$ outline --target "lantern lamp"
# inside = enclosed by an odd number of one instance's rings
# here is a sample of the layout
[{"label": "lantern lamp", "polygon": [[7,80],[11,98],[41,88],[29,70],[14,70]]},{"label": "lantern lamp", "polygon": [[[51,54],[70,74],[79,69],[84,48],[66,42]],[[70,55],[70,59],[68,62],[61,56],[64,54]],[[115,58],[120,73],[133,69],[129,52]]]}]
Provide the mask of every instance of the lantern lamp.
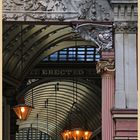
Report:
[{"label": "lantern lamp", "polygon": [[72,140],[70,139],[79,140],[89,140],[89,139],[91,136],[93,132],[88,130],[75,128],[75,129],[68,130],[64,130],[61,134],[63,138],[63,140]]},{"label": "lantern lamp", "polygon": [[27,119],[29,115],[32,110],[33,107],[25,104],[21,104],[14,106],[13,109],[20,120],[26,120]]},{"label": "lantern lamp", "polygon": [[[73,97],[76,97],[76,102],[73,102],[72,106],[69,113],[66,121],[67,125],[66,126],[62,132],[61,134],[63,138],[63,140],[89,140],[91,136],[93,133],[92,131],[88,129],[87,125],[87,121],[84,114],[83,114],[82,110],[78,107],[77,100],[77,79],[76,82],[76,90],[74,93],[74,81],[73,84]],[[80,117],[84,119],[83,122],[80,122],[78,118],[76,117]],[[74,94],[75,92],[76,94],[76,95]]]},{"label": "lantern lamp", "polygon": [[[26,105],[24,99],[24,97],[23,97],[18,101],[21,102],[17,105],[13,107],[13,109],[20,120],[26,120],[28,117],[30,113],[33,108],[33,88],[32,91],[32,106]],[[21,32],[20,30],[21,42],[20,50],[21,52],[21,69],[20,67],[21,71],[21,75],[22,74],[23,66],[23,59],[24,61],[23,56],[24,52],[23,51],[23,46],[22,31],[22,24],[21,26]]]}]

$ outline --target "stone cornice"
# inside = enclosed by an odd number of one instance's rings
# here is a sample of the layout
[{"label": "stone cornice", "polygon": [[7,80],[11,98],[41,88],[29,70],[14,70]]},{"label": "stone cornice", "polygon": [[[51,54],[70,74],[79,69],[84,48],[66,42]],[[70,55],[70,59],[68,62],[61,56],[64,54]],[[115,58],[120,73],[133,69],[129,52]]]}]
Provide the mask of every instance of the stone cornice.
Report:
[{"label": "stone cornice", "polygon": [[110,3],[113,4],[128,4],[132,3],[137,4],[137,0],[111,0]]},{"label": "stone cornice", "polygon": [[115,70],[115,61],[112,59],[108,59],[108,62],[107,60],[105,61],[101,61],[97,62],[96,69],[97,73],[111,72],[114,72]]},{"label": "stone cornice", "polygon": [[117,21],[119,22],[114,22],[114,25],[115,33],[136,33],[137,31],[137,22],[132,21],[134,22],[129,21],[131,22],[121,21]]},{"label": "stone cornice", "polygon": [[82,20],[101,21],[111,21],[113,20],[113,16],[112,9],[109,4],[107,0],[60,0],[35,0],[37,1],[31,0],[24,1],[22,0],[3,0],[3,20],[6,21],[63,21]]},{"label": "stone cornice", "polygon": [[137,0],[112,0],[111,3],[111,4],[113,8],[114,14],[114,21],[137,21],[138,12],[137,9]]},{"label": "stone cornice", "polygon": [[136,109],[112,109],[111,111],[113,118],[137,118],[138,110]]},{"label": "stone cornice", "polygon": [[136,109],[113,109],[111,110],[112,114],[138,114],[138,110]]},{"label": "stone cornice", "polygon": [[138,137],[130,136],[118,136],[114,137],[114,140],[138,140]]}]

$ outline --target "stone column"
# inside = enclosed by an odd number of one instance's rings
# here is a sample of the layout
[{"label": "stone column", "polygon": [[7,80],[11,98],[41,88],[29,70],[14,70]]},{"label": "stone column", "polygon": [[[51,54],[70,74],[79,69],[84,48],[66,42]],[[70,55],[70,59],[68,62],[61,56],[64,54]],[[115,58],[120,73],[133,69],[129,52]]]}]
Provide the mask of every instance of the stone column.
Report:
[{"label": "stone column", "polygon": [[102,140],[113,140],[114,134],[114,123],[112,117],[111,110],[114,106],[114,75],[115,68],[114,67],[114,60],[110,59],[106,60],[104,60],[97,63],[97,72],[102,74]]}]

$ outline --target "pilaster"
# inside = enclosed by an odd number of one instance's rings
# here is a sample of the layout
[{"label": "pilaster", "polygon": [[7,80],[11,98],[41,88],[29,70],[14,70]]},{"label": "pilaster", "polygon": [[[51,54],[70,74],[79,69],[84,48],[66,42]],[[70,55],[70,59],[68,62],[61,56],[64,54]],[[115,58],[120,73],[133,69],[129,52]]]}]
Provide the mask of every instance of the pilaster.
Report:
[{"label": "pilaster", "polygon": [[114,57],[113,59],[112,55],[114,52],[110,51],[112,52],[102,52],[102,57],[101,61],[98,62],[96,67],[97,73],[100,73],[102,78],[102,140],[113,140],[114,134],[114,123],[112,117],[111,110],[114,106],[114,89],[115,85],[114,80],[114,73],[115,69],[114,62]]},{"label": "pilaster", "polygon": [[137,107],[137,78],[136,51],[136,43],[137,23],[137,0],[112,0],[111,3],[113,8],[114,14],[114,29],[115,33],[114,38],[115,52],[116,80],[115,99],[115,108],[122,109],[126,108],[136,109]]}]

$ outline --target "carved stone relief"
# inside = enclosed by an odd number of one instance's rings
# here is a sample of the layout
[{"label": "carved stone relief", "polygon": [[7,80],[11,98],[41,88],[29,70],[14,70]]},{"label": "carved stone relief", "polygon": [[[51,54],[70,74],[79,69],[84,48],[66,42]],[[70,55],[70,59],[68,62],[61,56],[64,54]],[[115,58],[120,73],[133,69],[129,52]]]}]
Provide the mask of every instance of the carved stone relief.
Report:
[{"label": "carved stone relief", "polygon": [[125,22],[114,22],[114,26],[116,34],[117,33],[136,33],[137,31],[137,22],[127,22],[123,21]]},{"label": "carved stone relief", "polygon": [[6,20],[11,20],[16,21],[16,20],[20,21],[49,20],[61,20],[59,21],[68,20],[81,20],[86,19],[96,21],[112,21],[112,11],[110,6],[107,0],[102,1],[102,0],[55,0],[4,0],[3,3],[3,19]]},{"label": "carved stone relief", "polygon": [[95,42],[97,44],[98,48],[97,50],[100,51],[100,50],[104,50],[108,49],[106,50],[112,49],[113,45],[112,47],[112,25],[105,25],[97,24],[87,23],[85,24],[77,25],[75,28],[75,32],[78,32],[83,39]]},{"label": "carved stone relief", "polygon": [[112,59],[107,60],[109,61],[99,61],[96,66],[96,69],[97,73],[110,72],[116,71],[115,70],[115,61]]}]

